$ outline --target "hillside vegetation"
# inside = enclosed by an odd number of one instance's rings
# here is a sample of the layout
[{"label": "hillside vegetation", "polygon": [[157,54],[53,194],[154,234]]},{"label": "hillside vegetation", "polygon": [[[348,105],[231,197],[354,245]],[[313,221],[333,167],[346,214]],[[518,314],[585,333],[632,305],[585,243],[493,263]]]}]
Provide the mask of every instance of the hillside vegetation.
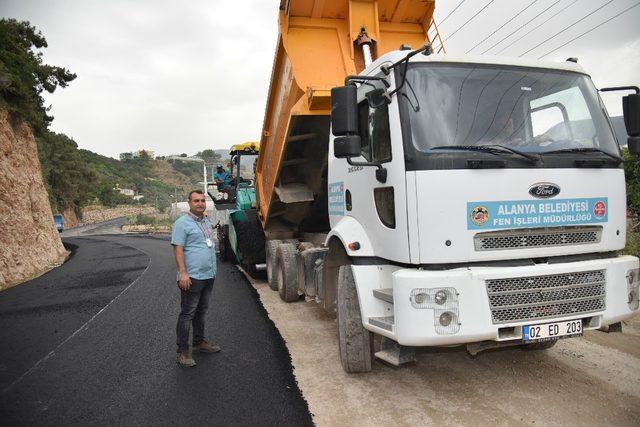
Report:
[{"label": "hillside vegetation", "polygon": [[192,163],[152,159],[143,153],[140,157],[121,161],[97,154],[82,148],[79,152],[82,160],[88,168],[97,178],[97,183],[89,195],[91,199],[100,201],[104,206],[113,206],[117,204],[135,203],[131,198],[120,193],[114,188],[131,189],[144,197],[140,202],[153,204],[162,209],[174,201],[184,201],[189,191],[196,187],[197,183],[203,180],[201,163],[196,163],[197,169],[193,169]]}]

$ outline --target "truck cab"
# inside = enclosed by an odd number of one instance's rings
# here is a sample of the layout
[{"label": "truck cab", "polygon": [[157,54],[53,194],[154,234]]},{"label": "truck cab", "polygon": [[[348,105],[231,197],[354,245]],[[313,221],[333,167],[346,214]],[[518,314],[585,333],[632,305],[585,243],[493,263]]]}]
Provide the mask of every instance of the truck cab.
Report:
[{"label": "truck cab", "polygon": [[[626,193],[621,154],[602,101],[588,75],[575,62],[558,63],[513,59],[416,55],[406,60],[407,53],[399,51],[382,56],[359,76],[348,79],[349,85],[334,92],[328,179],[330,231],[327,239],[337,238],[354,261],[351,266],[365,328],[405,346],[468,344],[538,342],[536,338],[551,339],[613,324],[634,314],[638,307],[638,258],[616,255],[626,244]],[[537,325],[543,325],[543,337],[531,336]],[[547,325],[565,330],[549,335]]]}]

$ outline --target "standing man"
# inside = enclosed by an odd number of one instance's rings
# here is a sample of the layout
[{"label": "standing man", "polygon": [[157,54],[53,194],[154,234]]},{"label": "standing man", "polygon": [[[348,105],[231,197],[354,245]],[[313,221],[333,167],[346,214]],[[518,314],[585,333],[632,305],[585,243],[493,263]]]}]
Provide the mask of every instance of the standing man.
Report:
[{"label": "standing man", "polygon": [[174,222],[171,242],[178,270],[178,286],[181,291],[181,310],[177,324],[177,340],[178,352],[177,361],[181,366],[188,367],[196,365],[189,350],[189,337],[191,324],[193,324],[193,350],[202,353],[214,353],[221,351],[219,347],[208,343],[204,338],[205,326],[205,318],[216,273],[216,266],[215,247],[213,239],[213,227],[208,218],[204,215],[206,210],[206,201],[204,193],[200,190],[193,190],[189,194],[188,202],[190,211]]}]

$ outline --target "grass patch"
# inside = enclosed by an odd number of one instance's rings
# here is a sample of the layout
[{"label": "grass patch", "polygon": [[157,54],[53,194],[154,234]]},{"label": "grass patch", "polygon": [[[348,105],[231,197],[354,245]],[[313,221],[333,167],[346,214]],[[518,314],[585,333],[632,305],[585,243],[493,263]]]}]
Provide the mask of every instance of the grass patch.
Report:
[{"label": "grass patch", "polygon": [[625,248],[622,252],[623,254],[632,255],[640,258],[640,232],[629,232],[627,235],[627,244]]}]

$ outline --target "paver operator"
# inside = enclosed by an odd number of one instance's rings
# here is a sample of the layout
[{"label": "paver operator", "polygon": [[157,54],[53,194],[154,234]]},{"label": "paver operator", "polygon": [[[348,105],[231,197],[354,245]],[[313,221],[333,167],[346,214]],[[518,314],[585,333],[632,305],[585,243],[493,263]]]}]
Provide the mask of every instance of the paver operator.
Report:
[{"label": "paver operator", "polygon": [[214,174],[214,180],[217,185],[219,190],[229,191],[229,190],[233,189],[232,182],[233,178],[229,172],[225,170],[222,164],[217,164],[216,168],[216,172]]},{"label": "paver operator", "polygon": [[174,223],[171,242],[178,270],[177,284],[181,292],[181,309],[177,324],[177,340],[178,352],[177,361],[181,366],[190,367],[196,365],[189,350],[189,337],[191,324],[193,324],[193,351],[203,353],[215,353],[221,350],[218,346],[209,344],[205,339],[205,319],[216,273],[215,244],[213,238],[213,226],[205,214],[206,208],[206,201],[204,193],[200,190],[190,191],[188,202],[190,210]]}]

